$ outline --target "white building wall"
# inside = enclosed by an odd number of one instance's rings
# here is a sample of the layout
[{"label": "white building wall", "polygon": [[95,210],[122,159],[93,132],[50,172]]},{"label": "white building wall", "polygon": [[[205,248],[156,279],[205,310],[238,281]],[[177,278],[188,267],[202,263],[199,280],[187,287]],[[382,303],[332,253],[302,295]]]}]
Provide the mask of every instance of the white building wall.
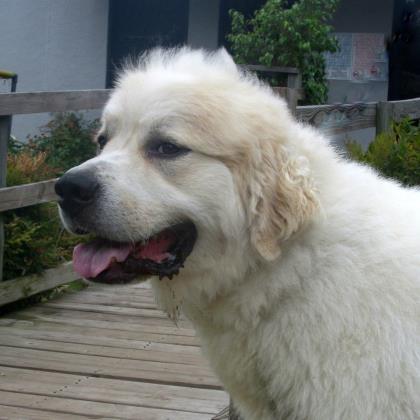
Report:
[{"label": "white building wall", "polygon": [[[18,91],[45,91],[105,88],[107,47],[108,0],[0,0],[0,68],[18,72]],[[13,120],[12,134],[22,140],[30,133],[37,132],[36,128],[46,123],[51,118],[47,113],[27,116],[16,116]],[[1,85],[0,91],[5,92],[9,86]]]}]

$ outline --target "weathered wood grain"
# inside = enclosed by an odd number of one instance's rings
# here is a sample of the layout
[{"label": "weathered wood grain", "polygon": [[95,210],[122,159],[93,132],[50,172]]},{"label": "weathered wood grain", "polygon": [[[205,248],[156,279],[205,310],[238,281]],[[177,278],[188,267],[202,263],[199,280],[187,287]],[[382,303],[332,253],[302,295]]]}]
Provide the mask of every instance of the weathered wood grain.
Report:
[{"label": "weathered wood grain", "polygon": [[389,130],[392,118],[392,104],[389,102],[378,102],[377,105],[376,128],[376,134],[380,134],[381,133],[386,132]]},{"label": "weathered wood grain", "polygon": [[49,320],[61,320],[65,323],[70,323],[75,326],[77,322],[86,322],[87,327],[91,323],[99,328],[110,329],[121,329],[129,331],[135,331],[139,324],[143,327],[145,332],[165,334],[175,334],[179,336],[194,338],[193,330],[190,329],[188,321],[178,321],[176,329],[172,328],[176,325],[171,320],[163,318],[156,318],[145,316],[132,316],[93,311],[83,311],[67,309],[62,308],[58,310],[54,308],[49,308],[44,305],[21,311],[16,315],[22,318],[29,314],[30,319]]},{"label": "weathered wood grain", "polygon": [[43,307],[60,309],[71,310],[75,310],[85,312],[97,312],[101,314],[121,315],[139,317],[156,318],[168,321],[168,318],[166,314],[159,310],[154,308],[140,308],[120,307],[97,304],[90,304],[83,302],[78,303],[74,302],[67,302],[57,301],[59,302],[52,301],[44,304]]},{"label": "weathered wood grain", "polygon": [[[0,318],[0,404],[13,408],[12,414],[17,418],[24,418],[35,410],[39,417],[49,419],[70,416],[105,418],[125,418],[158,420],[177,419],[182,420],[204,419],[208,420],[228,404],[228,397],[202,357],[191,324],[186,322],[179,328],[170,321],[158,315],[156,306],[148,308],[130,308],[118,302],[118,295],[126,299],[131,296],[134,302],[141,297],[150,303],[152,299],[149,283],[118,286],[92,285],[78,294],[65,294],[46,304],[39,304]],[[97,296],[102,298],[97,304],[93,298]]]},{"label": "weathered wood grain", "polygon": [[0,283],[0,306],[35,294],[75,280],[81,278],[72,269],[72,263],[66,263],[58,267],[52,269],[46,270],[40,275],[32,275],[12,280],[5,281]]},{"label": "weathered wood grain", "polygon": [[2,345],[0,349],[1,353],[1,364],[5,366],[25,368],[56,372],[71,372],[81,375],[87,375],[106,378],[134,379],[139,381],[211,389],[221,389],[221,385],[209,370],[199,366],[186,366],[182,364],[157,362],[153,361],[120,359],[116,358],[54,351],[48,351],[14,347]]},{"label": "weathered wood grain", "polygon": [[[117,339],[140,341],[146,341],[149,343],[154,343],[186,346],[194,348],[199,348],[199,342],[196,337],[177,334],[177,328],[159,327],[142,324],[142,319],[136,324],[127,326],[122,323],[99,322],[95,320],[89,320],[86,314],[84,318],[76,319],[72,319],[65,315],[60,315],[62,311],[56,311],[57,316],[44,317],[34,313],[27,314],[23,317],[16,313],[6,318],[0,319],[0,328],[8,328],[21,330],[23,335],[25,329],[36,331],[50,339],[58,334],[61,336],[62,332],[77,336],[82,330],[87,337],[92,337],[94,340],[99,337],[111,337]],[[87,343],[91,342],[86,337]],[[167,333],[167,331],[172,332],[172,334]]]},{"label": "weathered wood grain", "polygon": [[375,127],[376,121],[376,103],[358,103],[354,104],[321,105],[297,107],[296,114],[298,120],[308,123],[317,127],[328,134],[336,134],[343,133],[354,130]]},{"label": "weathered wood grain", "polygon": [[[67,353],[84,354],[94,356],[100,356],[117,358],[131,360],[137,360],[170,363],[174,362],[184,365],[198,365],[203,364],[202,357],[197,348],[187,346],[155,343],[154,347],[151,342],[137,342],[138,347],[126,347],[110,346],[107,340],[88,340],[61,334],[60,341],[55,334],[52,340],[27,331],[25,335],[21,334],[19,328],[15,334],[11,329],[0,328],[0,349],[4,339],[8,346],[49,351],[57,351]],[[197,350],[194,355],[189,349]],[[156,347],[160,344],[160,350]]]},{"label": "weathered wood grain", "polygon": [[55,194],[54,187],[56,179],[11,187],[1,188],[0,191],[0,212],[24,207],[57,200],[58,196]]},{"label": "weathered wood grain", "polygon": [[68,303],[72,302],[77,303],[92,304],[105,305],[115,307],[135,308],[142,309],[155,308],[156,304],[154,298],[149,296],[131,296],[122,294],[112,295],[105,293],[95,292],[90,293],[86,293],[86,296],[75,294],[69,297],[65,302]]},{"label": "weathered wood grain", "polygon": [[[66,419],[73,415],[80,419],[87,418],[113,419],[152,420],[209,420],[209,414],[191,413],[184,411],[162,409],[134,406],[130,404],[118,404],[99,401],[91,401],[69,398],[64,398],[54,395],[46,395],[41,392],[37,394],[31,394],[23,392],[14,392],[0,391],[0,404],[14,407],[51,412],[52,416],[43,418],[58,420],[62,418]],[[19,419],[27,418],[20,416]],[[32,419],[39,419],[39,416]]]},{"label": "weathered wood grain", "polygon": [[[29,408],[23,407],[19,405],[15,406],[7,405],[3,405],[0,401],[0,411],[2,419],[37,420],[57,420],[58,417],[61,420],[80,420],[80,416],[71,414],[60,413],[49,411],[41,410],[37,408]],[[101,418],[105,420],[105,417]]]},{"label": "weathered wood grain", "polygon": [[102,108],[109,96],[111,90],[102,89],[98,90],[88,90],[68,91],[46,92],[12,93],[6,93],[0,94],[0,115],[32,114],[36,113],[53,112],[72,111],[94,109]]},{"label": "weathered wood grain", "polygon": [[403,118],[408,117],[413,120],[420,119],[420,98],[413,99],[398,101],[390,101],[392,111],[391,112],[391,118],[394,120],[399,121]]},{"label": "weathered wood grain", "polygon": [[52,396],[55,390],[57,395],[61,397],[95,401],[100,401],[117,404],[130,404],[141,407],[149,407],[207,414],[213,414],[228,398],[223,391],[183,387],[167,385],[91,377],[87,378],[83,376],[67,374],[36,371],[4,367],[0,379],[0,388],[9,392],[15,392],[23,388],[29,393],[40,393]]},{"label": "weathered wood grain", "polygon": [[[81,328],[77,326],[62,324],[58,322],[54,323],[42,322],[28,322],[8,319],[10,322],[6,325],[0,324],[0,335],[4,336],[12,337],[16,336],[27,339],[36,339],[99,346],[116,349],[135,349],[146,350],[152,353],[181,353],[187,357],[189,361],[194,360],[194,357],[201,355],[201,350],[196,346],[191,346],[178,343],[174,344],[159,340],[151,340],[143,335],[144,331],[131,332],[118,330],[110,330],[108,335],[104,335],[102,330],[91,327],[87,327]],[[176,338],[177,334],[171,334]],[[166,336],[161,333],[161,337]]]}]

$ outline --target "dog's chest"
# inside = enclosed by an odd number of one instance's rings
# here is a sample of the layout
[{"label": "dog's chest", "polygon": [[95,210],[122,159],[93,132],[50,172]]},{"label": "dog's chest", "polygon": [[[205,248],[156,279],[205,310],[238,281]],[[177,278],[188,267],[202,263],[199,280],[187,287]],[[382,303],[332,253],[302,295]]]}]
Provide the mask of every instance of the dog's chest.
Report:
[{"label": "dog's chest", "polygon": [[258,418],[266,420],[276,419],[274,405],[269,396],[268,390],[269,386],[261,370],[257,347],[252,334],[248,331],[230,326],[210,323],[208,319],[195,316],[193,321],[200,337],[204,352],[209,360],[213,369],[234,401],[245,410],[248,416],[244,418]]}]

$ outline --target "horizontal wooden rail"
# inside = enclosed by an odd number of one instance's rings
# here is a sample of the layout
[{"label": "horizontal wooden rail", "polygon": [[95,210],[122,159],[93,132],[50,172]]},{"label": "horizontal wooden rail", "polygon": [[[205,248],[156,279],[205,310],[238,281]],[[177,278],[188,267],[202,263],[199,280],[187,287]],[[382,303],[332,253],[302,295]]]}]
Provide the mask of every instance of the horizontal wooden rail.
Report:
[{"label": "horizontal wooden rail", "polygon": [[0,94],[0,115],[29,114],[49,112],[76,111],[80,110],[95,109],[101,108],[105,103],[109,96],[110,90],[100,89],[102,90],[59,91],[61,92],[41,92],[19,93],[8,93]]},{"label": "horizontal wooden rail", "polygon": [[[327,134],[335,134],[344,133],[354,130],[376,127],[378,132],[387,130],[391,120],[399,121],[406,116],[412,119],[420,119],[420,98],[410,100],[370,103],[305,106],[296,107],[296,117],[301,121],[317,127]],[[89,90],[54,92],[41,92],[0,94],[0,119],[9,118],[14,114],[27,114],[62,111],[72,111],[102,108],[109,96],[110,90]],[[0,283],[0,306],[8,303],[77,279],[78,277],[72,270],[70,262],[62,266],[48,270],[40,275],[29,276]],[[35,183],[5,188],[0,188],[0,212],[56,200],[57,196],[54,191],[55,179]],[[287,92],[291,89],[285,89],[283,94]],[[3,158],[7,155],[2,153]],[[5,139],[9,137],[2,135]],[[5,140],[3,146],[7,144]]]},{"label": "horizontal wooden rail", "polygon": [[[299,120],[318,127],[323,131],[329,134],[336,134],[358,129],[374,127],[376,123],[377,103],[361,103],[359,104],[348,104],[305,106],[297,107],[296,113]],[[57,200],[54,190],[55,179],[35,183],[5,188],[0,188],[0,212]],[[388,117],[397,120],[401,120],[404,116],[408,116],[413,119],[420,118],[420,98],[412,100],[385,102],[388,107]],[[81,102],[87,104],[86,100]]]},{"label": "horizontal wooden rail", "polygon": [[403,118],[408,117],[413,120],[420,119],[420,98],[416,98],[412,99],[399,101],[392,101],[388,102],[391,107],[391,112],[390,114],[391,120],[399,121]]},{"label": "horizontal wooden rail", "polygon": [[269,67],[262,65],[240,65],[240,67],[242,67],[248,70],[252,71],[270,73],[275,73],[294,74],[299,74],[299,72],[298,68],[294,67],[275,66]]},{"label": "horizontal wooden rail", "polygon": [[0,282],[0,306],[16,301],[53,288],[81,278],[80,276],[73,271],[72,264],[73,263],[69,262],[54,268],[45,270],[42,274],[36,275],[31,275],[11,280]]},{"label": "horizontal wooden rail", "polygon": [[0,188],[0,212],[15,209],[22,208],[28,206],[57,200],[57,195],[55,194],[54,187],[56,179],[55,179],[12,187]]},{"label": "horizontal wooden rail", "polygon": [[359,129],[375,127],[376,123],[376,103],[357,103],[353,104],[322,105],[308,106],[303,106],[297,107],[296,116],[300,121],[308,123],[317,127],[324,132],[328,134],[337,134]]}]

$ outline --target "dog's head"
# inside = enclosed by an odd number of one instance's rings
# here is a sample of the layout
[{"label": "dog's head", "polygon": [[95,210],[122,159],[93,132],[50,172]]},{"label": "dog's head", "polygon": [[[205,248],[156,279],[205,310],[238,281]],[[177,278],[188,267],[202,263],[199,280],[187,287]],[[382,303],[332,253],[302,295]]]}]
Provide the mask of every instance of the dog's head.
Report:
[{"label": "dog's head", "polygon": [[103,112],[102,123],[97,139],[101,151],[98,156],[67,172],[57,183],[61,215],[66,228],[77,233],[93,233],[99,238],[91,243],[76,247],[74,255],[75,268],[85,277],[111,282],[115,280],[130,280],[141,273],[172,277],[181,270],[181,275],[217,272],[222,275],[239,275],[259,260],[273,260],[279,257],[282,244],[308,221],[316,208],[317,202],[308,161],[294,144],[294,128],[297,124],[290,115],[284,102],[251,76],[240,71],[224,50],[212,54],[182,49],[168,51],[156,50],[143,57],[140,63],[123,71]]}]

